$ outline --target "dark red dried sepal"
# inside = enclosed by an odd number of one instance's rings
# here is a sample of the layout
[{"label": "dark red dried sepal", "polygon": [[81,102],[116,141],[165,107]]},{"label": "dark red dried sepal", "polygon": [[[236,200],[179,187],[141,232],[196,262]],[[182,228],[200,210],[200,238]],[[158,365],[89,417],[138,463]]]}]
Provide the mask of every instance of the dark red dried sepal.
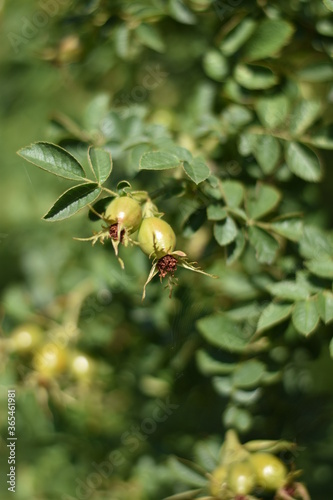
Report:
[{"label": "dark red dried sepal", "polygon": [[157,265],[157,266],[159,273],[159,277],[162,278],[166,277],[168,275],[171,277],[173,277],[177,269],[178,260],[173,256],[169,254],[167,254],[158,260]]},{"label": "dark red dried sepal", "polygon": [[122,243],[124,239],[125,234],[125,230],[123,228],[120,232],[120,235],[119,234],[118,223],[115,223],[109,227],[109,234],[111,239],[115,241],[118,241],[120,236],[120,242],[121,243]]}]

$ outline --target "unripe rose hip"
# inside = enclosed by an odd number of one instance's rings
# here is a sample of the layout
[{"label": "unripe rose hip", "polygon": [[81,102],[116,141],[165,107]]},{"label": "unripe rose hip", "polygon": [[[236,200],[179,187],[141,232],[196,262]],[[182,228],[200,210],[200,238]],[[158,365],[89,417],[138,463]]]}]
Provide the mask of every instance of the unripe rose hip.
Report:
[{"label": "unripe rose hip", "polygon": [[[110,223],[112,228],[115,225],[119,226],[121,230],[127,230],[129,234],[133,233],[139,228],[142,218],[142,213],[140,204],[135,200],[127,196],[115,198],[107,207],[105,213],[105,219]],[[111,238],[112,235],[110,231]]]},{"label": "unripe rose hip", "polygon": [[233,493],[240,495],[246,495],[250,493],[254,488],[256,484],[256,473],[253,465],[248,461],[244,461],[242,462],[236,462],[231,464],[229,469],[228,476],[228,484]]},{"label": "unripe rose hip", "polygon": [[176,242],[176,237],[174,232],[170,225],[162,219],[155,217],[150,217],[143,220],[138,233],[138,239],[141,250],[148,255],[159,259],[167,255],[172,253],[175,248]]},{"label": "unripe rose hip", "polygon": [[257,477],[257,484],[267,491],[274,491],[280,488],[285,484],[287,476],[287,469],[285,465],[279,458],[274,455],[270,453],[258,452],[259,453],[254,453],[250,456],[250,460],[255,470]]}]

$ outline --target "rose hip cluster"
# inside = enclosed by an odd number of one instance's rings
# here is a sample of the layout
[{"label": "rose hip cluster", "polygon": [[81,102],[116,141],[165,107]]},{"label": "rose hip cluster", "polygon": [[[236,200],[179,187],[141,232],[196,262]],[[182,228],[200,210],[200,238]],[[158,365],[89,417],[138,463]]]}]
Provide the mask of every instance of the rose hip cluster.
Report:
[{"label": "rose hip cluster", "polygon": [[171,226],[163,220],[155,205],[147,198],[142,205],[132,195],[125,195],[114,198],[107,206],[103,214],[96,213],[107,225],[91,237],[83,240],[90,240],[94,243],[99,240],[103,243],[105,239],[110,239],[121,266],[124,267],[123,261],[118,256],[118,250],[119,244],[126,246],[130,244],[138,245],[142,251],[152,259],[152,266],[143,290],[143,299],[145,296],[147,284],[158,274],[161,280],[166,278],[171,297],[172,286],[176,283],[174,276],[178,266],[210,276],[192,263],[188,261],[185,253],[179,250],[175,250],[176,244],[176,236]]}]

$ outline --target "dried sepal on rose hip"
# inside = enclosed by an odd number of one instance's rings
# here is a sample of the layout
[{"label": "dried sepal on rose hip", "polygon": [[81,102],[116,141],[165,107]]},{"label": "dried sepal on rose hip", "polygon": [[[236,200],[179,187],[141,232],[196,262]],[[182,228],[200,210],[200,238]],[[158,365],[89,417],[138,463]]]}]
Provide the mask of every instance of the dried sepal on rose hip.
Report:
[{"label": "dried sepal on rose hip", "polygon": [[185,253],[179,250],[175,250],[176,242],[176,236],[171,226],[163,220],[157,217],[146,217],[142,222],[138,234],[138,240],[141,250],[152,259],[152,266],[143,290],[143,300],[145,297],[146,287],[151,280],[159,273],[160,280],[167,277],[168,280],[167,287],[170,291],[170,297],[173,287],[176,283],[174,276],[178,266],[212,277],[214,276],[204,272],[193,263],[189,262]]},{"label": "dried sepal on rose hip", "polygon": [[[142,212],[140,204],[134,199],[129,196],[120,196],[113,199],[107,206],[103,214],[98,214],[91,206],[91,210],[106,223],[106,226],[102,226],[102,230],[94,233],[90,238],[75,238],[81,241],[91,241],[94,245],[98,240],[103,244],[105,239],[110,238],[116,255],[118,257],[118,247],[121,242],[125,246],[133,242],[130,236],[132,234],[139,228],[142,220]],[[123,262],[119,259],[118,259],[122,266],[123,268]]]}]

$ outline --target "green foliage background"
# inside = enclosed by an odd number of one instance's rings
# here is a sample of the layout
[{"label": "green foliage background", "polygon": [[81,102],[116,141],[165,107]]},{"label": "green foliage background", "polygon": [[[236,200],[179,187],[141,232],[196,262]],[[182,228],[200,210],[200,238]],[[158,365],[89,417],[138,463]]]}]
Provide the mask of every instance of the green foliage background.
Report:
[{"label": "green foliage background", "polygon": [[[161,499],[207,482],[170,461],[172,454],[192,460],[210,472],[216,464],[213,457],[228,427],[235,427],[243,439],[285,439],[296,442],[299,450],[281,458],[304,470],[303,478],[314,500],[332,498],[333,426],[333,375],[331,329],[333,315],[332,160],[333,138],[333,25],[331,0],[280,2],[181,0],[34,2],[0,1],[1,169],[0,197],[2,201],[0,238],[1,278],[1,436],[5,440],[7,387],[17,388],[17,499]],[[158,206],[177,233],[177,246],[209,272],[219,275],[217,281],[182,269],[171,301],[158,280],[149,285],[146,302],[141,302],[142,287],[149,271],[149,260],[133,247],[121,253],[126,269],[122,272],[108,244],[93,246],[73,240],[73,236],[90,236],[100,223],[89,220],[83,212],[66,221],[49,224],[39,219],[72,182],[48,175],[15,155],[17,150],[39,140],[60,144],[85,165],[89,144],[110,150],[114,166],[108,186],[113,190],[122,179],[155,195]],[[37,376],[31,356],[20,356],[9,349],[12,331],[21,323],[37,323],[44,329],[45,343],[62,340],[65,353],[83,352],[95,366],[90,380],[78,381],[67,371],[47,383]],[[1,440],[1,498],[9,498],[6,484],[7,448]],[[112,463],[112,472],[92,478],[96,464]],[[167,403],[174,405],[162,422],[153,417]],[[169,155],[170,162],[160,162],[160,151]]]}]

